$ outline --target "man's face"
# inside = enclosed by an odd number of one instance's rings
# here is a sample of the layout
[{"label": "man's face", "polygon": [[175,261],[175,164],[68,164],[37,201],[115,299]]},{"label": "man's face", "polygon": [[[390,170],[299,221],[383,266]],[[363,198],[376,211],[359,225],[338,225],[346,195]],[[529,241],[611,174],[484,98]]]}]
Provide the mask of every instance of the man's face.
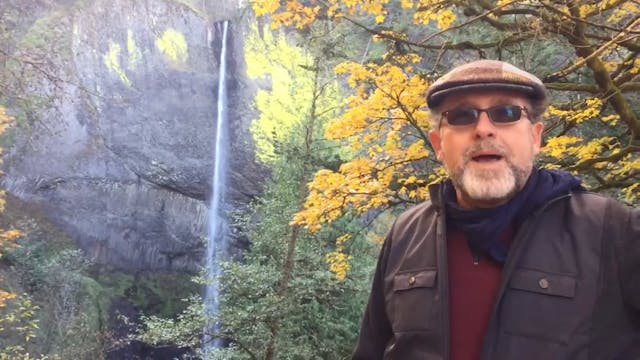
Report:
[{"label": "man's face", "polygon": [[[477,123],[464,126],[452,126],[443,119],[440,128],[429,131],[429,137],[438,158],[442,162],[455,186],[459,205],[466,208],[482,208],[499,206],[507,201],[524,186],[531,172],[534,158],[539,153],[543,123],[531,123],[527,112],[523,111],[520,121],[507,124],[496,124],[491,122],[486,112],[481,112]],[[515,105],[531,109],[530,103],[526,98],[502,91],[492,91],[488,92],[473,92],[453,95],[445,99],[440,109],[444,111],[465,107],[484,109],[500,105]]]}]

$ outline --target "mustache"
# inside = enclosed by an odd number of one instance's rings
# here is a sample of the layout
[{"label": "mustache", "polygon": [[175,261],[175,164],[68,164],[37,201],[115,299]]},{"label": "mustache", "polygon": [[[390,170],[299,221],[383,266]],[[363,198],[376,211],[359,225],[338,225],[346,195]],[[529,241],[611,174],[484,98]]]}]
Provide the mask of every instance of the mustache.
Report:
[{"label": "mustache", "polygon": [[474,153],[483,152],[492,152],[508,160],[508,153],[507,149],[503,146],[491,140],[483,140],[473,144],[472,146],[465,151],[463,155],[464,163],[470,161]]}]

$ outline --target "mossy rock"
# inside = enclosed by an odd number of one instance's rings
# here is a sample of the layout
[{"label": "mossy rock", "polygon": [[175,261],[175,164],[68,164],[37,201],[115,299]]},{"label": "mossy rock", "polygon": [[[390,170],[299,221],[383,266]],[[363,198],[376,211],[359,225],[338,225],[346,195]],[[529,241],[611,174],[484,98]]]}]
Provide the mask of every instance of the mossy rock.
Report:
[{"label": "mossy rock", "polygon": [[196,284],[190,280],[193,274],[172,272],[156,273],[129,274],[118,271],[103,271],[96,275],[96,280],[109,290],[110,296],[125,298],[133,304],[142,312],[147,315],[156,315],[166,317],[173,317],[185,308],[185,304],[182,300],[199,291],[200,285]]}]

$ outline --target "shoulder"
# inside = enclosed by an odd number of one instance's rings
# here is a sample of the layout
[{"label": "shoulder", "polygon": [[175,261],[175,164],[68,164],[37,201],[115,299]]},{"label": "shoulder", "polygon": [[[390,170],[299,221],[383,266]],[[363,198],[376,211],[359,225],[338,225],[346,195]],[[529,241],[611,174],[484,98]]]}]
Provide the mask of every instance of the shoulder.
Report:
[{"label": "shoulder", "polygon": [[393,243],[392,247],[400,247],[411,246],[411,242],[434,234],[436,229],[440,211],[439,207],[435,206],[431,201],[425,201],[406,210],[398,215],[390,232],[388,237],[389,241]]},{"label": "shoulder", "polygon": [[602,194],[586,191],[574,191],[558,199],[552,200],[543,207],[549,209],[558,208],[571,213],[577,216],[604,216],[612,211],[632,212],[634,209],[612,198]]},{"label": "shoulder", "polygon": [[640,209],[631,207],[605,195],[585,191],[583,192],[575,192],[564,202],[566,213],[564,221],[580,223],[582,228],[592,226],[605,228],[609,235],[621,233],[627,236],[629,232],[640,234]]},{"label": "shoulder", "polygon": [[434,268],[436,263],[436,249],[437,235],[441,218],[438,214],[440,210],[429,201],[411,207],[397,217],[395,222],[385,241],[383,248],[384,267],[386,274],[394,274],[403,269],[415,269]]},{"label": "shoulder", "polygon": [[613,212],[617,214],[629,214],[640,211],[640,209],[630,207],[610,197],[601,194],[585,191],[580,192],[573,192],[569,198],[568,202],[571,210],[582,213],[595,213],[603,216]]},{"label": "shoulder", "polygon": [[431,216],[436,214],[439,210],[431,201],[427,200],[406,210],[399,215],[396,220],[396,226],[400,225],[401,226],[409,224],[418,221],[426,216]]},{"label": "shoulder", "polygon": [[429,199],[417,205],[411,207],[401,213],[397,216],[397,221],[406,222],[413,221],[427,214],[437,212],[438,210],[435,205],[434,206]]},{"label": "shoulder", "polygon": [[616,201],[611,198],[598,193],[591,192],[587,191],[576,191],[571,193],[570,202],[574,205],[586,205],[605,206]]}]

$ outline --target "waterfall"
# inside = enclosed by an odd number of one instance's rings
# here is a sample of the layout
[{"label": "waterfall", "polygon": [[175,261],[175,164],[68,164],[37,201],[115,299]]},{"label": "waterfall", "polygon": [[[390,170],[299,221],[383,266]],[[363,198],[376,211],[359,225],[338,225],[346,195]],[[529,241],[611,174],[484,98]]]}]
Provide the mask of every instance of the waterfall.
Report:
[{"label": "waterfall", "polygon": [[[205,297],[205,309],[208,320],[217,313],[219,304],[219,295],[218,278],[221,272],[219,264],[226,257],[227,245],[226,217],[223,213],[224,197],[225,190],[228,146],[227,131],[227,100],[226,85],[227,37],[228,21],[215,24],[216,32],[221,34],[219,72],[217,100],[217,122],[215,146],[215,154],[211,201],[208,220],[208,237],[206,257],[206,270],[207,278],[213,281],[206,286]],[[204,348],[205,354],[208,350],[223,346],[222,339],[210,337],[219,328],[218,324],[208,321],[204,329]]]}]

